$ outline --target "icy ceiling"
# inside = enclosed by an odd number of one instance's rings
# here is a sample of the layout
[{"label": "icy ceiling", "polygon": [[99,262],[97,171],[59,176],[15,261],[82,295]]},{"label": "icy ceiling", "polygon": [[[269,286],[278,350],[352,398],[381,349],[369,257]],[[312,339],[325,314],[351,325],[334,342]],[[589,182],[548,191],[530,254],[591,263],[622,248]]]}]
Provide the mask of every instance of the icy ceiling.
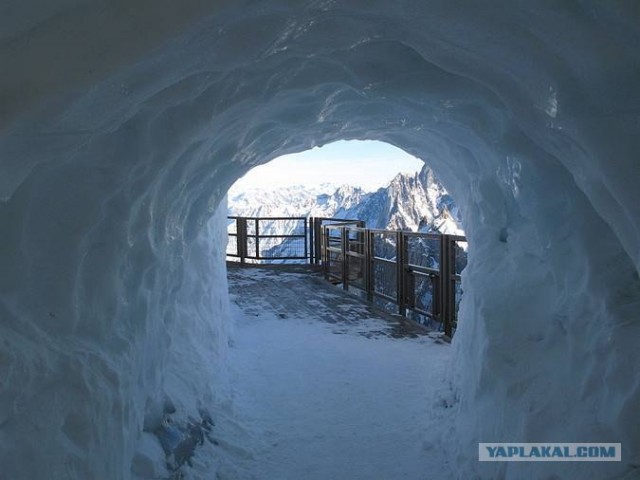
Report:
[{"label": "icy ceiling", "polygon": [[[168,398],[187,414],[195,414],[224,389],[226,292],[221,247],[211,247],[213,238],[224,238],[220,220],[207,223],[230,185],[249,168],[283,154],[340,139],[381,139],[429,161],[461,206],[472,245],[457,345],[460,421],[455,433],[463,479],[475,473],[488,477],[523,478],[520,466],[476,466],[477,441],[604,441],[624,443],[622,464],[563,468],[561,478],[580,478],[597,471],[602,479],[629,471],[640,446],[638,350],[640,298],[640,165],[640,8],[636,2],[540,1],[308,1],[209,2],[204,0],[119,2],[11,0],[0,11],[0,92],[0,321],[0,463],[7,478],[126,478],[158,459],[145,446],[143,427]],[[556,470],[540,463],[525,478],[540,478]]]}]

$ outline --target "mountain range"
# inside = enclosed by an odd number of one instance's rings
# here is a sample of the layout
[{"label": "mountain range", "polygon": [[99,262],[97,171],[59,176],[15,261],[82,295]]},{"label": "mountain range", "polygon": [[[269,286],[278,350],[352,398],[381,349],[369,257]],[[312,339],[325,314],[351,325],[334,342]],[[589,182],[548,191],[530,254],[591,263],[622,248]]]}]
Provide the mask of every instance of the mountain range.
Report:
[{"label": "mountain range", "polygon": [[[229,215],[249,217],[286,217],[303,216],[344,218],[364,220],[369,228],[434,232],[463,235],[459,212],[455,203],[429,167],[425,165],[419,173],[399,173],[384,187],[372,192],[364,190],[358,186],[325,184],[311,187],[307,186],[296,186],[274,189],[255,189],[238,192],[231,191],[228,197]],[[269,235],[286,234],[296,227],[294,223],[279,222],[268,227]]]}]

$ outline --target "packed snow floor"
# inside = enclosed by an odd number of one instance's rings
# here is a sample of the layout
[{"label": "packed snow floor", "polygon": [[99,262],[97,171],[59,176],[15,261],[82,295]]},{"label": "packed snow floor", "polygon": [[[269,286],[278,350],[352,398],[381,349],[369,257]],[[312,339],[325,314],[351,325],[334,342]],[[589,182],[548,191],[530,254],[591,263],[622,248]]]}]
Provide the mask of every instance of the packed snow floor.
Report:
[{"label": "packed snow floor", "polygon": [[[234,322],[230,352],[232,396],[230,418],[223,422],[219,434],[224,445],[234,444],[242,450],[236,472],[228,477],[267,480],[449,479],[453,477],[446,452],[454,411],[452,394],[447,377],[451,356],[451,346],[417,329],[403,326],[403,321],[372,308],[339,289],[326,283],[316,274],[290,272],[276,269],[230,267],[229,284]],[[231,420],[235,423],[235,430],[228,427]]]}]

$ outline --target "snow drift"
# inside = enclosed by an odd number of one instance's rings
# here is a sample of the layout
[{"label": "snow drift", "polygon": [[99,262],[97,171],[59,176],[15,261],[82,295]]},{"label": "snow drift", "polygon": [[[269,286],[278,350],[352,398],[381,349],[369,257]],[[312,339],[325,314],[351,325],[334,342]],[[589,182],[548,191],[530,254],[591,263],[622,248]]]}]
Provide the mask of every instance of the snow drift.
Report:
[{"label": "snow drift", "polygon": [[[210,220],[229,186],[248,169],[278,156],[341,139],[372,139],[390,143],[428,161],[461,208],[471,246],[457,344],[456,372],[460,399],[455,452],[461,478],[613,478],[637,474],[640,433],[639,309],[640,305],[640,174],[637,157],[640,147],[640,11],[634,2],[397,1],[311,1],[299,6],[283,1],[210,2],[202,0],[138,2],[7,1],[0,17],[1,100],[0,135],[0,465],[6,478],[127,478],[148,476],[162,458],[160,447],[147,439],[144,424],[158,418],[168,401],[183,418],[196,417],[224,390],[226,303],[222,241],[225,222]],[[621,464],[478,464],[475,459],[478,441],[582,441],[623,442]]]}]

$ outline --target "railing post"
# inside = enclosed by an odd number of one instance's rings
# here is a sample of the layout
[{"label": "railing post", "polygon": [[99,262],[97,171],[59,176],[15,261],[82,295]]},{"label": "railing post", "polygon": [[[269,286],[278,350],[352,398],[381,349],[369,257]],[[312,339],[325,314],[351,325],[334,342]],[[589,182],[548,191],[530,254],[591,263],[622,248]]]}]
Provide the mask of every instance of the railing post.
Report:
[{"label": "railing post", "polygon": [[308,222],[308,218],[304,218],[303,222],[304,224],[304,237],[303,241],[304,245],[304,255],[305,261],[309,260],[309,263],[312,263],[310,258],[309,255],[309,246],[308,241],[309,235]]},{"label": "railing post", "polygon": [[438,273],[429,277],[432,283],[433,291],[431,305],[431,312],[432,316],[442,322],[443,320],[441,309],[441,300],[442,298],[440,277]]},{"label": "railing post", "polygon": [[451,292],[450,299],[450,314],[452,329],[452,336],[453,334],[453,327],[457,327],[457,315],[456,308],[457,286],[456,277],[457,275],[456,258],[457,245],[455,236],[451,235],[450,240],[450,285]]},{"label": "railing post", "polygon": [[236,219],[237,245],[237,251],[240,258],[241,265],[246,262],[247,250],[247,222],[246,218],[242,217]]},{"label": "railing post", "polygon": [[398,231],[396,235],[396,256],[397,278],[397,295],[398,313],[404,316],[406,315],[405,294],[405,281],[404,279],[406,267],[405,262],[405,237],[403,231]]},{"label": "railing post", "polygon": [[439,270],[441,299],[440,305],[444,331],[445,335],[451,338],[453,334],[453,323],[451,303],[451,280],[452,276],[451,253],[451,240],[450,235],[443,234],[440,238],[440,272]]},{"label": "railing post", "polygon": [[341,227],[341,242],[342,264],[342,271],[343,289],[348,291],[348,264],[349,266],[348,257],[348,243],[349,235],[347,227]]},{"label": "railing post", "polygon": [[[315,221],[315,239],[316,243],[315,248],[318,253],[322,248],[321,244],[322,238],[322,218],[317,218],[316,216]],[[316,264],[318,264],[322,261],[321,254],[319,257],[316,253]]]},{"label": "railing post", "polygon": [[[308,238],[309,258],[309,264],[313,265],[315,263],[315,259],[317,255],[317,251],[315,249],[315,218],[310,216],[308,220],[309,222]],[[307,239],[304,240],[307,241]]]},{"label": "railing post", "polygon": [[322,248],[322,266],[324,273],[325,279],[329,279],[330,267],[330,256],[328,248],[329,248],[329,237],[330,233],[328,228],[325,228],[322,232],[322,239],[323,243]]},{"label": "railing post", "polygon": [[410,237],[405,235],[403,245],[404,281],[404,299],[405,309],[415,310],[416,306],[416,298],[415,291],[416,287],[415,282],[415,276],[414,272],[410,266],[410,252],[409,243]]},{"label": "railing post", "polygon": [[[255,257],[256,259],[260,259],[259,230],[259,219],[257,218],[254,220],[255,224],[255,230],[254,228],[255,236]],[[258,263],[260,262],[255,262]]]},{"label": "railing post", "polygon": [[365,284],[367,300],[373,302],[374,283],[374,279],[373,277],[374,273],[373,260],[374,256],[373,239],[373,233],[368,229],[364,230],[365,253],[364,263],[365,265]]}]

